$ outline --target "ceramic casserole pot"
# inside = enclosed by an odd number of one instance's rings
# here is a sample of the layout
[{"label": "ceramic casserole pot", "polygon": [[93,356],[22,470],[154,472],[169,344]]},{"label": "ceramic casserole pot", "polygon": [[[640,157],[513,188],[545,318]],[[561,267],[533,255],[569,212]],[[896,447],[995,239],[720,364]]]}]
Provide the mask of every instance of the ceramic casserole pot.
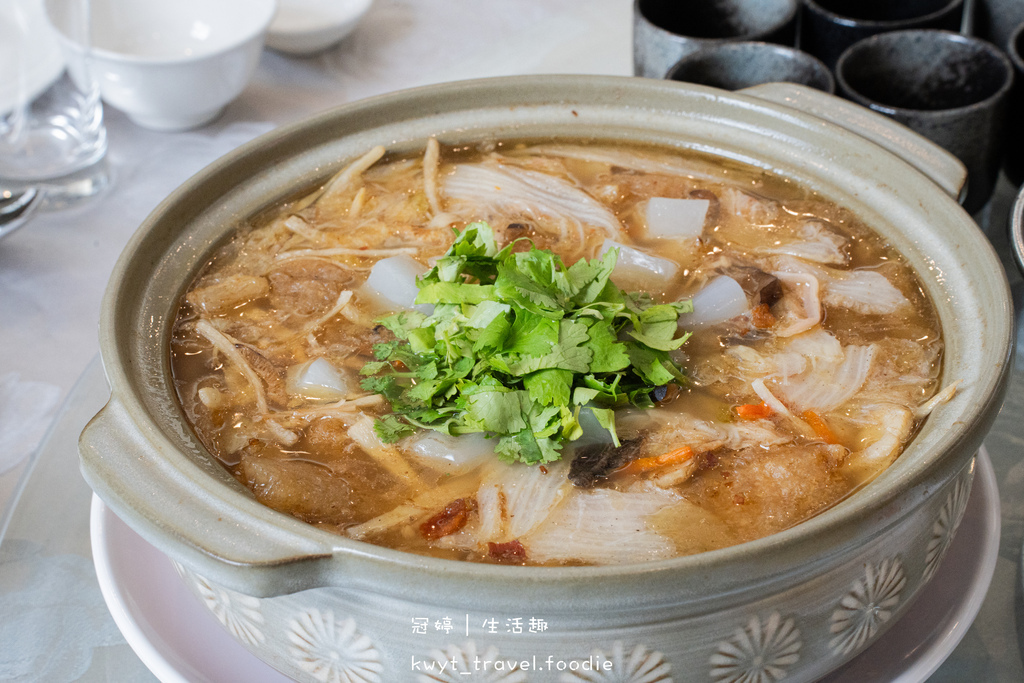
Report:
[{"label": "ceramic casserole pot", "polygon": [[[773,84],[735,93],[667,81],[610,77],[542,76],[471,81],[423,88],[358,102],[265,135],[206,168],[165,200],[141,226],[117,264],[103,304],[100,347],[113,398],[81,435],[82,468],[91,487],[121,519],[177,563],[184,580],[243,645],[288,676],[307,681],[811,681],[862,651],[897,621],[940,564],[965,508],[974,476],[974,455],[997,413],[1005,391],[1012,337],[1012,310],[1004,272],[990,245],[956,200],[965,177],[959,162],[921,137],[860,107],[800,86]],[[705,554],[629,566],[544,568],[462,563],[407,554],[329,534],[261,505],[204,450],[186,423],[171,382],[168,355],[171,324],[179,298],[213,251],[241,222],[323,181],[375,144],[396,152],[420,150],[431,135],[446,144],[543,137],[634,141],[709,153],[771,171],[852,209],[907,257],[939,311],[945,343],[943,383],[960,382],[955,397],[935,410],[898,460],[864,489],[815,518],[774,536]]]}]

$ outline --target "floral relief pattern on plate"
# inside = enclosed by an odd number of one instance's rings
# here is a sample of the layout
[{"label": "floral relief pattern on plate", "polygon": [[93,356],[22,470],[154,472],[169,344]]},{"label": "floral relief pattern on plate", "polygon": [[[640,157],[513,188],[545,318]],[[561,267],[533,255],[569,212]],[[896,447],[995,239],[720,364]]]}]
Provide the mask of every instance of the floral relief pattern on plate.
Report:
[{"label": "floral relief pattern on plate", "polygon": [[524,672],[515,665],[510,666],[500,657],[498,649],[493,646],[488,647],[482,654],[478,654],[477,646],[473,640],[468,640],[462,646],[450,645],[443,650],[431,650],[425,658],[421,660],[414,658],[412,664],[414,671],[418,671],[417,680],[421,683],[454,683],[458,681],[473,681],[483,683],[524,683],[528,680]]},{"label": "floral relief pattern on plate", "polygon": [[333,612],[311,609],[288,621],[289,652],[298,668],[322,683],[383,683],[382,672],[384,667],[379,652],[368,637],[358,632],[354,620],[350,618],[340,622],[336,620]]},{"label": "floral relief pattern on plate", "polygon": [[661,652],[648,650],[644,645],[636,645],[628,654],[622,641],[615,641],[612,646],[610,656],[599,650],[594,650],[590,658],[584,661],[592,665],[589,670],[579,669],[563,673],[560,678],[561,683],[672,683],[671,667]]},{"label": "floral relief pattern on plate", "polygon": [[773,612],[763,621],[755,614],[744,627],[737,628],[730,639],[719,642],[716,651],[709,659],[711,680],[722,683],[772,683],[785,677],[791,667],[799,661],[802,644],[801,635],[792,618],[783,619],[778,612]]},{"label": "floral relief pattern on plate", "polygon": [[932,536],[926,548],[925,569],[921,581],[926,582],[932,578],[953,539],[965,512],[970,495],[973,479],[973,469],[956,480],[946,499],[932,528]]},{"label": "floral relief pattern on plate", "polygon": [[262,629],[264,618],[261,612],[259,599],[216,586],[203,577],[175,562],[178,573],[192,582],[206,607],[235,638],[250,646],[260,646],[266,639]]},{"label": "floral relief pattern on plate", "polygon": [[902,563],[898,557],[883,560],[880,565],[868,564],[862,577],[856,580],[831,616],[830,632],[834,634],[828,646],[837,653],[848,654],[860,648],[873,638],[881,626],[891,618],[906,584],[906,578]]}]

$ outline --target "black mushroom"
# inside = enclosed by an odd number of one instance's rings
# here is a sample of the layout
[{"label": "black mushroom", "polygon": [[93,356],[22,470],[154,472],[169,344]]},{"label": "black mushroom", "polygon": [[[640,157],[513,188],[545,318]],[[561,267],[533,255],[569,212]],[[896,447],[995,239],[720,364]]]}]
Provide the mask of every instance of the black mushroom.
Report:
[{"label": "black mushroom", "polygon": [[780,280],[773,275],[753,266],[732,265],[719,269],[721,274],[729,276],[738,282],[748,297],[753,307],[763,304],[771,307],[780,299],[783,293]]},{"label": "black mushroom", "polygon": [[717,195],[713,191],[706,189],[700,188],[692,190],[688,193],[688,197],[692,199],[705,199],[709,201],[708,210],[705,217],[705,225],[710,226],[717,225],[720,214],[720,201]]},{"label": "black mushroom", "polygon": [[678,384],[670,383],[653,388],[649,395],[652,401],[660,405],[670,403],[678,397],[680,393],[680,388]]},{"label": "black mushroom", "polygon": [[568,479],[574,485],[581,488],[589,488],[595,485],[599,480],[607,477],[633,460],[638,456],[643,440],[642,436],[632,439],[622,441],[619,447],[609,443],[588,445],[578,449],[577,453],[571,464]]}]

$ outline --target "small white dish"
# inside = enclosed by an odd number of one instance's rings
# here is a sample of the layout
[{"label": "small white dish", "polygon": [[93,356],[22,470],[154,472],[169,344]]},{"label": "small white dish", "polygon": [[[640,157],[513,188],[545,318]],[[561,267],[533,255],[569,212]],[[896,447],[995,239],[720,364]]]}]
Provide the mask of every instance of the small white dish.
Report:
[{"label": "small white dish", "polygon": [[326,50],[339,42],[353,31],[372,5],[373,0],[278,0],[278,10],[268,30],[266,45],[272,49],[291,54],[305,56]]},{"label": "small white dish", "polygon": [[[267,30],[276,10],[276,0],[146,0],[92,0],[90,9],[93,69],[104,101],[126,113],[132,121],[145,128],[167,131],[184,130],[200,126],[216,118],[246,87],[259,60]],[[64,50],[81,51],[82,47],[67,38],[67,32],[61,30],[74,8],[67,0],[46,0],[47,12],[60,33]]]},{"label": "small white dish", "polygon": [[217,683],[231,680],[255,683],[282,683],[290,680],[257,658],[231,637],[212,614],[188,591],[169,559],[135,533],[117,517],[94,494],[91,507],[90,530],[93,559],[101,591],[114,620],[130,646],[154,675],[164,683]]},{"label": "small white dish", "polygon": [[[91,510],[91,538],[93,558],[101,591],[119,629],[145,664],[163,683],[214,683],[225,680],[244,680],[253,683],[275,683],[289,680],[241,646],[185,586],[170,560],[130,529],[94,495]],[[955,649],[978,614],[995,570],[1000,536],[1000,502],[993,468],[984,447],[979,452],[973,490],[958,531],[942,564],[929,584],[923,588],[912,607],[886,635],[846,665],[824,679],[823,683],[851,683],[869,680],[885,680],[894,683],[919,683],[925,681]]]},{"label": "small white dish", "polygon": [[883,680],[889,683],[923,683],[937,670],[959,644],[978,615],[989,589],[997,565],[1001,532],[1001,508],[996,476],[986,448],[982,445],[976,457],[976,471],[970,498],[956,535],[934,577],[921,591],[904,617],[881,638],[845,666],[822,679],[819,683],[858,683]]}]

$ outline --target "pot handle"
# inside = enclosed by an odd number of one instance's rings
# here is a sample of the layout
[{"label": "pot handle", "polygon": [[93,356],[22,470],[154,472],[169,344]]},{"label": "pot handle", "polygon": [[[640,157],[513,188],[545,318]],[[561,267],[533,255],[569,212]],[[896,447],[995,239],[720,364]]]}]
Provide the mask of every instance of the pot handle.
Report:
[{"label": "pot handle", "polygon": [[[87,425],[78,440],[82,475],[104,503],[134,531],[159,550],[217,583],[256,595],[270,595],[317,585],[317,576],[339,547],[354,542],[338,537],[336,544],[300,520],[281,520],[279,514],[263,506],[245,492],[220,480],[228,473],[214,463],[200,463],[188,457],[157,431],[147,432],[136,424],[127,408],[115,395]],[[283,588],[271,568],[290,563],[290,585]]]},{"label": "pot handle", "polygon": [[1019,269],[1024,275],[1024,186],[1022,186],[1019,191],[1014,202],[1010,216],[1010,226],[1009,224],[1011,246]]},{"label": "pot handle", "polygon": [[834,124],[861,136],[891,152],[916,168],[957,201],[961,201],[966,191],[967,170],[963,163],[955,156],[923,136],[887,117],[870,109],[816,89],[797,84],[780,82],[756,85],[737,92],[790,107]]}]

